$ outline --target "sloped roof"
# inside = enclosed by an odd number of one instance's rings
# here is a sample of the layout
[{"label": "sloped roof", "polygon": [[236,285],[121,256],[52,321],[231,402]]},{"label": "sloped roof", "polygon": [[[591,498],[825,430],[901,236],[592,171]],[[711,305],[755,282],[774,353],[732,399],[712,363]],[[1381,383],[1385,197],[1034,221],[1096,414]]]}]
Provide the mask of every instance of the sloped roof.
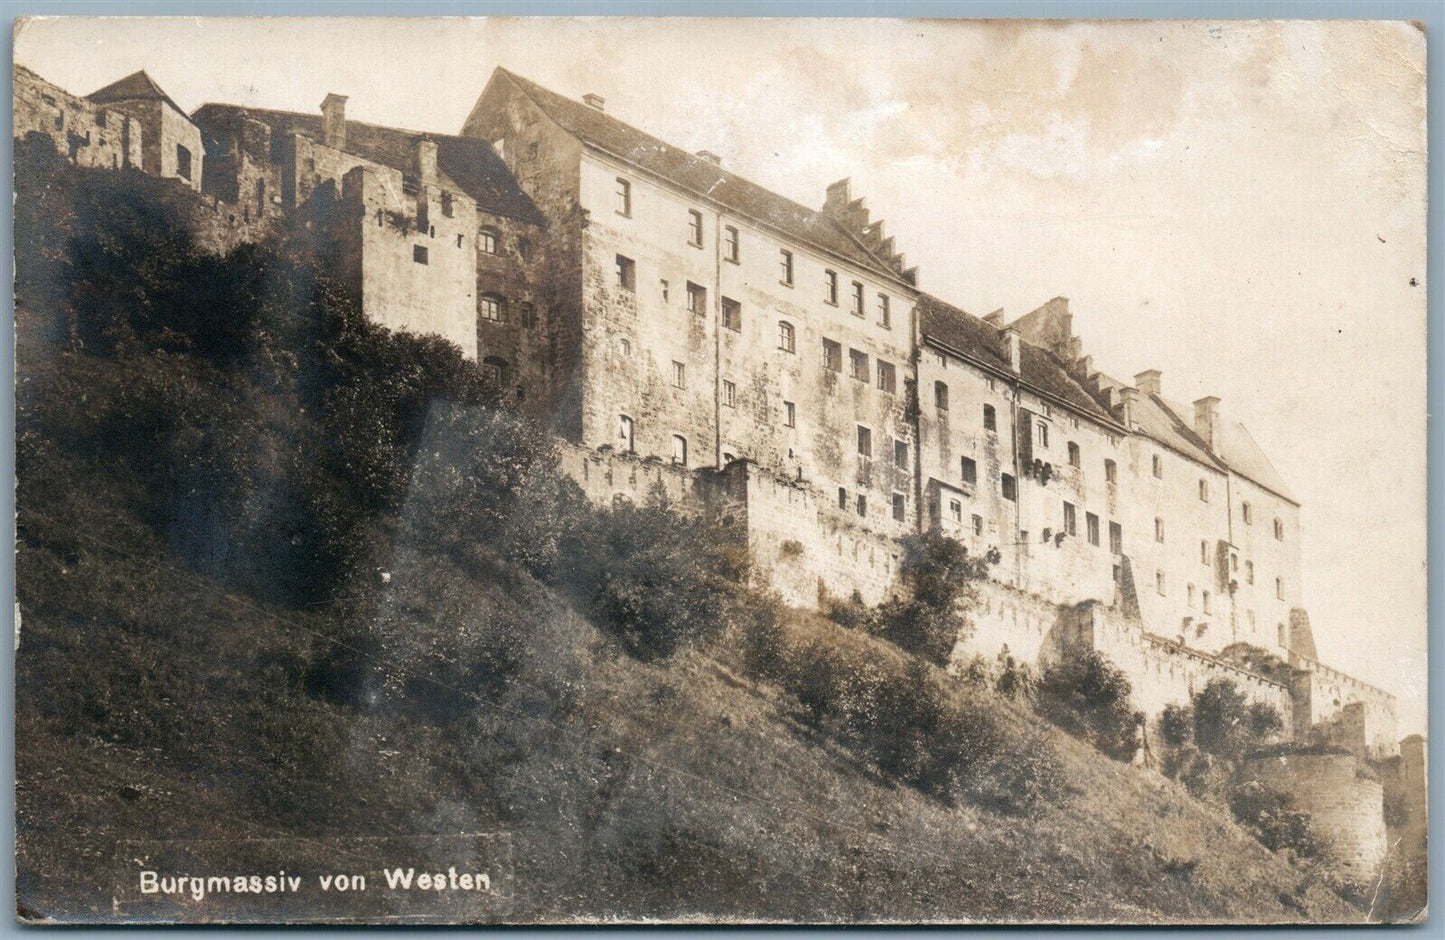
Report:
[{"label": "sloped roof", "polygon": [[587,144],[633,164],[684,189],[697,194],[772,227],[801,242],[812,244],[892,281],[901,282],[901,276],[820,211],[807,208],[728,171],[713,162],[665,142],[581,102],[564,97],[499,66],[497,72],[507,77],[561,128]]},{"label": "sloped roof", "polygon": [[1140,393],[1137,400],[1134,416],[1139,432],[1198,462],[1219,470],[1226,469],[1183,417],[1186,412],[1159,396]]},{"label": "sloped roof", "polygon": [[[545,219],[530,198],[520,189],[511,173],[489,143],[471,138],[398,129],[347,120],[345,152],[408,174],[412,172],[414,143],[425,136],[437,143],[438,184],[472,197],[483,211],[545,227]],[[318,141],[322,140],[322,120],[320,115],[209,103],[199,107],[192,117],[201,128],[230,119],[245,117],[267,124],[275,135],[286,136],[298,134]]]},{"label": "sloped roof", "polygon": [[1223,421],[1218,435],[1217,446],[1218,455],[1233,471],[1281,497],[1298,505],[1298,501],[1292,494],[1276,469],[1242,423],[1234,421]]},{"label": "sloped roof", "polygon": [[[917,303],[924,335],[996,369],[1009,372],[1011,368],[1005,350],[1001,331],[980,319],[929,294],[921,294]],[[1064,366],[1046,350],[1021,340],[1020,349],[1020,378],[1026,384],[1049,395],[1083,414],[1112,423],[1118,423],[1068,372]]]},{"label": "sloped roof", "polygon": [[87,98],[96,103],[112,103],[128,101],[158,100],[166,103],[182,115],[186,114],[143,69],[116,81],[90,94]]}]

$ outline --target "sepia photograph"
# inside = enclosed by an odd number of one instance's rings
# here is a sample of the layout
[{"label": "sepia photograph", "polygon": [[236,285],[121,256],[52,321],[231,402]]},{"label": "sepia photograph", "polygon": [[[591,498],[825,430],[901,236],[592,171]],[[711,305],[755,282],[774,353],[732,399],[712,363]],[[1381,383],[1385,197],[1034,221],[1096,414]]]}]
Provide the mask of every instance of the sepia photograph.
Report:
[{"label": "sepia photograph", "polygon": [[16,918],[23,924],[1331,925],[1421,923],[1427,916],[1426,31],[1405,20],[1063,20],[36,16],[13,21]]}]

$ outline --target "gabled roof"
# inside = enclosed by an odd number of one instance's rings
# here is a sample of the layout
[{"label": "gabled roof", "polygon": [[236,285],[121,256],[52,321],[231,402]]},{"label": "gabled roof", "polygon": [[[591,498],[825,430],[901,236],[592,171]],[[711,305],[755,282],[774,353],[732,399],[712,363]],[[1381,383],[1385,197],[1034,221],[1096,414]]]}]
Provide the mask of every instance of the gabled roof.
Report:
[{"label": "gabled roof", "polygon": [[130,101],[158,100],[166,103],[183,116],[186,114],[143,69],[99,89],[86,97],[93,102],[102,104]]},{"label": "gabled roof", "polygon": [[[925,338],[930,338],[999,371],[1011,373],[1001,331],[980,319],[929,294],[921,294],[916,304]],[[1023,383],[1048,395],[1080,413],[1111,424],[1118,423],[1068,372],[1056,358],[1040,347],[1020,341],[1020,378]]]},{"label": "gabled roof", "polygon": [[1226,469],[1183,417],[1186,412],[1159,396],[1141,393],[1137,398],[1134,416],[1139,432],[1199,463],[1221,471]]},{"label": "gabled roof", "polygon": [[1298,501],[1291,493],[1281,476],[1243,424],[1235,421],[1224,421],[1219,431],[1216,446],[1217,454],[1231,470],[1292,503],[1298,505]]},{"label": "gabled roof", "polygon": [[[520,189],[511,173],[489,143],[471,138],[398,129],[347,120],[345,152],[410,175],[413,170],[413,149],[417,139],[429,138],[437,144],[438,181],[443,187],[464,193],[475,200],[483,211],[541,226],[546,226],[546,220],[528,196]],[[265,123],[276,136],[301,135],[318,141],[322,140],[322,121],[319,115],[210,103],[197,109],[192,118],[203,130],[242,117]]]},{"label": "gabled roof", "polygon": [[1163,397],[1140,394],[1135,412],[1139,432],[1203,464],[1222,470],[1230,471],[1297,505],[1298,501],[1291,493],[1283,479],[1245,427],[1237,421],[1222,420],[1217,430],[1215,445],[1212,450],[1187,419],[1193,411]]},{"label": "gabled roof", "polygon": [[903,283],[900,275],[820,211],[807,208],[724,169],[717,164],[665,142],[581,102],[564,97],[499,66],[496,72],[507,77],[562,129],[588,145],[634,165],[677,186],[769,226],[794,239],[831,253],[894,283]]}]

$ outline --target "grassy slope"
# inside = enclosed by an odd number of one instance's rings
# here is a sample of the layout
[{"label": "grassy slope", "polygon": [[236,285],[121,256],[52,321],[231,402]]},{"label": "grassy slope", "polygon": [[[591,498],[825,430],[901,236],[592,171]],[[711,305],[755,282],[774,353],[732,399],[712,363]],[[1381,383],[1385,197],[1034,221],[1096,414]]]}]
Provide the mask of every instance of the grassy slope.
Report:
[{"label": "grassy slope", "polygon": [[[529,630],[539,654],[504,696],[447,724],[383,710],[364,715],[305,694],[301,669],[338,627],[334,612],[276,611],[238,597],[168,561],[164,542],[133,513],[141,498],[115,470],[55,455],[45,469],[56,485],[23,508],[18,580],[25,632],[18,660],[17,801],[22,908],[31,917],[84,919],[109,913],[109,860],[117,838],[206,838],[505,830],[513,833],[516,873],[513,919],[736,917],[769,920],[1353,920],[1359,915],[1167,780],[1111,762],[1052,730],[1077,792],[1068,803],[1029,821],[947,806],[888,782],[805,727],[777,692],[739,679],[726,648],[654,666],[635,662],[538,584],[508,569],[474,581],[434,559],[395,558],[393,587],[356,611],[397,603],[418,630],[452,628],[452,620],[513,620]],[[880,658],[898,651],[817,618],[797,615],[788,628],[867,646]],[[999,703],[1011,723],[1036,721]]]}]

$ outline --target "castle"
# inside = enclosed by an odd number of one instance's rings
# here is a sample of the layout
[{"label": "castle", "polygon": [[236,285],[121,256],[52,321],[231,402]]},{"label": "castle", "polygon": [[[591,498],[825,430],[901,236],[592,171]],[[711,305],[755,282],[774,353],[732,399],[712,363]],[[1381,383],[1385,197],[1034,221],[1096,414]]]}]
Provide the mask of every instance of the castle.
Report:
[{"label": "castle", "polygon": [[[654,484],[727,514],[746,539],[759,577],[795,606],[817,607],[852,595],[874,604],[896,590],[902,536],[931,529],[998,557],[968,638],[954,654],[1034,662],[1087,649],[1100,650],[1129,674],[1140,707],[1153,717],[1220,675],[1280,711],[1293,738],[1321,735],[1366,759],[1400,763],[1392,695],[1319,661],[1300,587],[1301,507],[1264,453],[1218,398],[1175,403],[1156,369],[1120,381],[1093,368],[1061,296],[1010,322],[1000,310],[978,318],[930,294],[845,179],[828,186],[820,209],[806,208],[728,171],[712,153],[687,153],[608,115],[602,97],[566,98],[498,67],[457,135],[405,131],[347,120],[345,96],[329,94],[312,115],[209,103],[187,115],[142,71],[82,99],[16,67],[15,136],[42,133],[75,163],[165,176],[198,192],[211,241],[219,250],[296,225],[324,227],[342,248],[339,273],[371,320],[395,329],[439,334],[455,343],[563,440],[565,468],[595,500],[641,499]],[[1354,837],[1363,866],[1384,852],[1384,834]],[[1405,765],[1423,769],[1423,742],[1414,738]]]}]

